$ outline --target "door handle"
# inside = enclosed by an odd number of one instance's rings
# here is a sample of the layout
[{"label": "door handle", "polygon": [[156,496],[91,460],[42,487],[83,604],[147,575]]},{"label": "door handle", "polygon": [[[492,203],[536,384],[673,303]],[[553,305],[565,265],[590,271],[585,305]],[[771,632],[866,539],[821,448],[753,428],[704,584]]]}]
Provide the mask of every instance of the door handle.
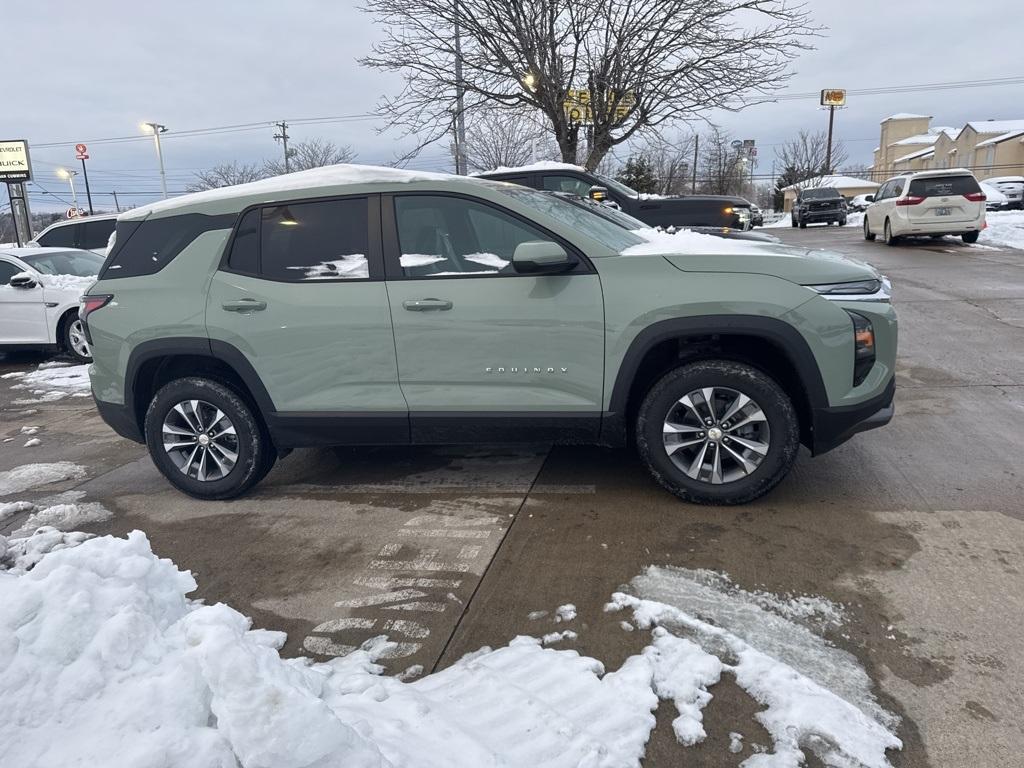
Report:
[{"label": "door handle", "polygon": [[267,302],[250,298],[245,298],[222,303],[222,310],[233,312],[246,313],[265,310],[267,306]]},{"label": "door handle", "polygon": [[453,308],[453,301],[434,298],[426,298],[415,300],[407,300],[403,302],[403,307],[409,311],[446,311]]}]

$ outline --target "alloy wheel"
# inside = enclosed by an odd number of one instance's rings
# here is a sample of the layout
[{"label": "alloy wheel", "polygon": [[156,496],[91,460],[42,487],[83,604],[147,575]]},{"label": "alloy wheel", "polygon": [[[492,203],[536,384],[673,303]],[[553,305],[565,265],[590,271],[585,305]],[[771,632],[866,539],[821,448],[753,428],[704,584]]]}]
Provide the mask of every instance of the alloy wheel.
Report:
[{"label": "alloy wheel", "polygon": [[764,411],[753,399],[737,390],[725,387],[705,387],[688,393],[670,408],[663,425],[664,447],[671,461],[690,478],[716,485],[728,483],[745,478],[755,471],[767,455],[770,444],[770,430]]},{"label": "alloy wheel", "polygon": [[178,469],[184,474],[202,482],[221,480],[229,474],[235,466],[238,459],[238,437],[234,426],[228,417],[217,407],[203,400],[185,400],[174,405],[168,412],[162,424],[162,438],[164,450]]},{"label": "alloy wheel", "polygon": [[85,331],[81,319],[76,319],[68,326],[68,340],[72,349],[78,356],[87,358],[91,357],[91,350],[85,335]]}]

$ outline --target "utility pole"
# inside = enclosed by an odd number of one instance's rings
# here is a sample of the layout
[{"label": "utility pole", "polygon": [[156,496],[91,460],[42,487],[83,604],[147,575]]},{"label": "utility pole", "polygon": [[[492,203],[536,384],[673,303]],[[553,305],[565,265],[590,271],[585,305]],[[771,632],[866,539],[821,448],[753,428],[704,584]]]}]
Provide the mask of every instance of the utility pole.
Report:
[{"label": "utility pole", "polygon": [[459,0],[453,0],[455,13],[455,62],[456,96],[457,100],[455,122],[455,142],[456,146],[455,171],[457,175],[465,175],[467,171],[465,148],[464,90],[463,79],[463,66],[461,44],[461,33],[459,21]]},{"label": "utility pole", "polygon": [[696,195],[697,166],[698,164],[699,138],[699,134],[695,134],[694,145],[694,155],[692,171],[692,193]]},{"label": "utility pole", "polygon": [[121,210],[119,206],[119,203],[116,190],[112,192],[115,204],[116,211],[120,214]]},{"label": "utility pole", "polygon": [[290,137],[287,133],[288,124],[283,120],[273,124],[279,128],[279,133],[274,134],[273,139],[282,141],[283,145],[284,159],[284,171],[287,175],[290,171],[288,146],[287,142]]}]

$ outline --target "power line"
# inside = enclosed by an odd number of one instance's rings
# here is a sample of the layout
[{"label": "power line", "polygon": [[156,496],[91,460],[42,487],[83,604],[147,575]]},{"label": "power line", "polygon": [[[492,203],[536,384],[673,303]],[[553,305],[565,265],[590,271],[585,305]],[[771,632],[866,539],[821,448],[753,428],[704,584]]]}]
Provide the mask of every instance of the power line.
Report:
[{"label": "power line", "polygon": [[[889,86],[859,89],[847,89],[847,95],[861,96],[868,95],[885,95],[889,94],[951,90],[967,88],[990,87],[1013,85],[1024,85],[1024,76],[1014,76],[1008,77],[961,81],[946,81],[922,84]],[[820,91],[782,94],[775,97],[772,101],[798,100],[802,99],[819,98]]]}]

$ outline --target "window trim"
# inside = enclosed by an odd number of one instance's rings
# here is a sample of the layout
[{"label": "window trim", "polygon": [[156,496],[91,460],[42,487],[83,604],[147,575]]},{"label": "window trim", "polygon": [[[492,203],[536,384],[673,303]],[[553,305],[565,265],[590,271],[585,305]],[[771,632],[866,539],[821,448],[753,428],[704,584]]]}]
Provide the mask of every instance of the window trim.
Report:
[{"label": "window trim", "polygon": [[[391,281],[432,281],[454,279],[533,278],[551,276],[555,277],[597,273],[589,257],[576,246],[537,222],[514,211],[484,198],[464,193],[438,190],[411,190],[407,191],[383,193],[381,197],[381,224],[386,280]],[[422,275],[406,276],[400,262],[401,252],[398,235],[394,199],[401,196],[451,197],[470,201],[491,208],[539,231],[564,248],[566,252],[576,257],[577,261],[572,269],[553,275],[514,272],[484,274]]]},{"label": "window trim", "polygon": [[[379,193],[353,194],[291,199],[254,203],[238,211],[231,233],[223,251],[217,268],[219,272],[244,276],[265,281],[291,285],[335,284],[361,284],[371,282],[379,282],[385,280],[382,252],[380,218],[381,202]],[[369,278],[319,278],[315,280],[285,280],[262,274],[262,237],[263,209],[292,205],[338,201],[352,199],[367,199],[367,255]],[[229,266],[229,258],[239,231],[240,224],[247,213],[257,211],[257,273],[234,269]]]}]

